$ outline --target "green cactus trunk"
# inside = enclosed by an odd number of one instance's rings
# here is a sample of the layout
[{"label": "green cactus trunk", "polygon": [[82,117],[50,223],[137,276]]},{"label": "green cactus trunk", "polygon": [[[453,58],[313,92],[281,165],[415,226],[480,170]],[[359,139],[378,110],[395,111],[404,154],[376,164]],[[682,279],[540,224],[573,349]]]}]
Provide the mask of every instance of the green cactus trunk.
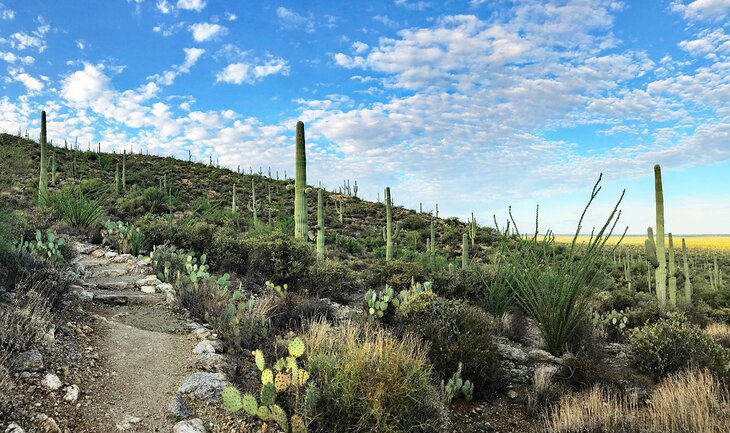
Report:
[{"label": "green cactus trunk", "polygon": [[462,239],[462,269],[466,269],[468,267],[469,263],[469,248],[468,235],[464,232]]},{"label": "green cactus trunk", "polygon": [[435,225],[433,221],[431,221],[430,226],[430,252],[433,260],[436,250],[435,226]]},{"label": "green cactus trunk", "polygon": [[40,170],[38,192],[38,196],[39,204],[43,205],[47,203],[48,197],[48,179],[46,155],[47,153],[47,141],[46,118],[46,112],[42,110],[41,117],[40,148]]},{"label": "green cactus trunk", "polygon": [[656,289],[659,306],[663,310],[667,307],[667,277],[666,254],[664,236],[665,231],[664,220],[664,207],[663,190],[661,173],[661,169],[659,165],[655,165],[654,169],[655,179],[655,193],[656,215],[656,240],[655,245],[658,264],[655,272],[656,276]]},{"label": "green cactus trunk", "polygon": [[390,186],[385,188],[384,196],[386,212],[386,261],[392,260],[393,256],[393,234],[392,211],[392,207]]},{"label": "green cactus trunk", "polygon": [[307,239],[308,232],[307,221],[307,198],[304,190],[307,188],[306,169],[305,138],[303,122],[299,121],[296,125],[296,160],[295,191],[294,209],[295,229],[295,238],[305,240]]},{"label": "green cactus trunk", "polygon": [[474,215],[473,211],[471,214],[471,218],[469,226],[469,236],[471,240],[471,246],[474,247],[475,245],[476,236],[477,230],[477,224]]},{"label": "green cactus trunk", "polygon": [[686,243],[684,238],[682,238],[682,247],[683,263],[684,285],[684,305],[687,306],[691,305],[692,299],[692,286],[689,267],[687,252]]},{"label": "green cactus trunk", "polygon": [[254,225],[258,224],[258,205],[259,205],[256,199],[255,188],[255,183],[253,178],[251,179],[252,195],[250,211],[252,212]]},{"label": "green cactus trunk", "polygon": [[56,181],[57,175],[56,177],[57,169],[57,164],[55,154],[52,154],[51,157],[51,164],[50,162],[51,168],[51,184],[55,186],[56,185]]},{"label": "green cactus trunk", "polygon": [[668,277],[668,293],[669,307],[673,309],[677,307],[677,273],[675,257],[675,253],[673,243],[673,238],[671,232],[668,235],[669,248]]},{"label": "green cactus trunk", "polygon": [[237,212],[236,195],[236,187],[235,182],[233,186],[232,196],[232,200],[231,209],[232,213],[236,213]]},{"label": "green cactus trunk", "polygon": [[122,165],[122,178],[121,176],[122,182],[122,189],[125,193],[126,191],[126,148],[123,152]]},{"label": "green cactus trunk", "polygon": [[325,258],[325,229],[324,206],[323,191],[321,188],[318,190],[317,205],[317,236],[316,240],[317,250],[317,258],[320,263],[324,262]]}]

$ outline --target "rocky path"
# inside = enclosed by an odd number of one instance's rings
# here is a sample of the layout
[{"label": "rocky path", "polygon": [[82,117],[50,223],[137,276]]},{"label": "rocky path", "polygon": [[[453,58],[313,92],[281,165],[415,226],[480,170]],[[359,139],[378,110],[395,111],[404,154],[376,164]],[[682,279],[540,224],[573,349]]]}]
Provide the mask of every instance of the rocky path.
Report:
[{"label": "rocky path", "polygon": [[82,390],[88,402],[80,407],[80,420],[73,432],[94,433],[122,431],[133,432],[201,432],[205,429],[200,420],[177,421],[189,415],[182,391],[201,394],[204,399],[215,400],[225,383],[225,377],[219,373],[199,372],[191,374],[191,368],[201,363],[209,367],[221,363],[222,356],[215,353],[215,341],[205,340],[209,333],[206,329],[188,321],[171,310],[166,304],[175,295],[172,286],[162,283],[153,276],[149,265],[129,255],[123,255],[94,245],[77,242],[73,244],[78,253],[72,264],[81,284],[73,287],[79,297],[87,302],[85,309],[97,315],[97,338],[94,345],[99,354],[101,377],[86,384]]}]

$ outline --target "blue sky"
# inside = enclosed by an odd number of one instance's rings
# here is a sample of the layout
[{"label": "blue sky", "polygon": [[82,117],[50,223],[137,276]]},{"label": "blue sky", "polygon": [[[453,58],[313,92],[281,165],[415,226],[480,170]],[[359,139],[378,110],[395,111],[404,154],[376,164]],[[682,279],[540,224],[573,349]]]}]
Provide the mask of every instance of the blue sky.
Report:
[{"label": "blue sky", "polygon": [[228,167],[251,166],[293,171],[293,133],[295,121],[303,119],[307,127],[309,179],[335,188],[345,179],[358,180],[362,195],[372,198],[389,185],[398,204],[429,209],[438,201],[442,214],[465,217],[474,211],[482,224],[490,224],[495,213],[503,220],[511,204],[522,227],[531,227],[535,204],[540,204],[542,225],[563,233],[571,231],[598,172],[604,172],[605,187],[587,225],[597,224],[624,187],[627,191],[622,219],[632,233],[642,233],[653,220],[652,165],[664,166],[668,229],[676,233],[730,233],[730,0],[577,1],[393,0],[344,2],[171,0],[23,1],[0,0],[0,129],[15,133],[20,125],[37,135],[39,110],[49,111],[49,136],[58,141],[78,136],[81,143],[101,142],[103,149],[141,148],[157,154],[187,157],[188,149],[201,161],[212,155]]}]

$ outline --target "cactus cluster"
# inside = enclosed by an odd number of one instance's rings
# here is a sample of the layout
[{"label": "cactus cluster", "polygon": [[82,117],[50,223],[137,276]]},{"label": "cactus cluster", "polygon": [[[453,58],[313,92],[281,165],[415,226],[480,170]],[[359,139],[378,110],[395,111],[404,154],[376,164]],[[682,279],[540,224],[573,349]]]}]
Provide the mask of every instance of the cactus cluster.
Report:
[{"label": "cactus cluster", "polygon": [[[300,359],[305,351],[304,341],[297,337],[290,341],[288,345],[289,356],[278,359],[271,367],[267,366],[263,352],[258,349],[252,352],[256,365],[260,372],[261,386],[258,399],[252,394],[241,395],[237,388],[230,386],[223,389],[222,394],[223,405],[231,412],[236,412],[243,410],[248,414],[259,418],[266,423],[272,421],[276,423],[285,433],[306,433],[308,429],[305,421],[301,416],[294,414],[289,417],[285,410],[276,401],[277,396],[288,393],[298,395],[309,380],[310,373],[299,365]],[[264,430],[268,427],[265,423]]]},{"label": "cactus cluster", "polygon": [[101,233],[105,242],[112,244],[121,252],[137,256],[141,252],[143,241],[143,236],[141,229],[132,224],[127,223],[120,221],[112,221],[108,220],[102,224],[102,228]]},{"label": "cactus cluster", "polygon": [[462,372],[462,363],[460,362],[457,370],[445,385],[442,381],[442,389],[446,402],[449,403],[456,397],[460,397],[468,402],[473,399],[474,385],[468,380],[463,380],[461,376]]},{"label": "cactus cluster", "polygon": [[377,292],[371,289],[365,295],[364,300],[366,309],[370,320],[380,319],[384,318],[387,314],[392,313],[397,309],[400,304],[400,299],[398,295],[391,286],[386,285],[386,289],[381,292]]},{"label": "cactus cluster", "polygon": [[357,197],[358,192],[359,188],[356,179],[351,187],[350,180],[348,180],[350,179],[343,181],[343,185],[339,190],[340,194],[344,194],[348,196],[352,196]]},{"label": "cactus cluster", "polygon": [[64,263],[65,261],[60,249],[65,245],[65,241],[63,238],[59,237],[51,230],[47,230],[45,234],[45,239],[43,233],[39,230],[35,231],[35,241],[26,241],[22,240],[17,243],[15,247],[19,252],[32,254],[58,263]]}]

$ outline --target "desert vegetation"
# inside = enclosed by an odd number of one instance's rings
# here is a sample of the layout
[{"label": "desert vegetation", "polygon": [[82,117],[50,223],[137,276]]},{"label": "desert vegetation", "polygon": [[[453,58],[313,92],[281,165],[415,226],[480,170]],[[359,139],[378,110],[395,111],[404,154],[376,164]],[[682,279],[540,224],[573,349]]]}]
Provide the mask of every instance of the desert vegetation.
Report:
[{"label": "desert vegetation", "polygon": [[[585,239],[584,214],[601,196],[601,175],[586,196],[586,208],[576,210],[576,231],[567,241],[542,228],[536,212],[534,232],[520,231],[509,209],[505,225],[480,226],[473,214],[467,222],[440,215],[396,206],[397,191],[385,187],[380,203],[358,198],[358,181],[345,180],[342,187],[326,190],[307,178],[305,124],[297,122],[293,180],[267,170],[230,170],[216,165],[125,151],[121,154],[79,149],[74,143],[48,143],[44,111],[39,142],[18,135],[0,134],[0,425],[74,424],[71,406],[40,422],[32,402],[55,394],[32,391],[49,381],[44,370],[74,363],[87,366],[80,329],[95,322],[79,276],[80,244],[124,256],[131,266],[146,267],[154,284],[140,284],[142,292],[166,294],[158,301],[194,323],[214,350],[205,353],[227,366],[216,373],[226,378],[210,395],[179,393],[191,410],[174,420],[195,427],[202,418],[211,431],[362,432],[531,431],[562,432],[730,432],[730,289],[726,276],[730,263],[727,250],[673,236],[665,216],[661,167],[655,166],[655,225],[640,244],[626,243],[620,218],[623,195],[609,198],[611,212]],[[97,300],[112,290],[98,284]]]}]

